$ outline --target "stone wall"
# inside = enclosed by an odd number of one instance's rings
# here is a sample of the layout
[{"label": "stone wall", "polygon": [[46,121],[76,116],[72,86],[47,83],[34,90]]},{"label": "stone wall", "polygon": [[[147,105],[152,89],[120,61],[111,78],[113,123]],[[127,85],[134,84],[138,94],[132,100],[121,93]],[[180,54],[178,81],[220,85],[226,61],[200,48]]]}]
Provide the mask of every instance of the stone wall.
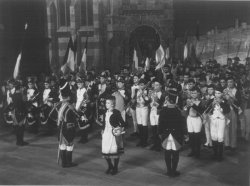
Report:
[{"label": "stone wall", "polygon": [[49,49],[50,62],[53,69],[59,69],[62,63],[71,31],[78,33],[78,47],[77,56],[78,63],[80,63],[83,48],[85,44],[85,40],[88,35],[88,46],[87,59],[88,67],[98,69],[108,68],[113,71],[117,71],[124,65],[132,64],[129,57],[129,45],[128,41],[130,37],[131,32],[140,26],[145,25],[152,27],[159,33],[162,45],[172,44],[172,42],[166,43],[173,40],[173,0],[93,0],[94,26],[81,27],[80,22],[80,16],[81,12],[80,7],[80,0],[71,0],[70,9],[70,26],[62,28],[58,27],[58,10],[57,6],[58,0],[46,0],[47,4],[47,13],[48,35],[52,40]]},{"label": "stone wall", "polygon": [[[233,58],[237,56],[241,59],[241,63],[244,63],[248,53],[250,45],[250,25],[246,25],[246,23],[242,23],[241,26],[235,26],[235,28],[231,28],[224,30],[219,30],[215,29],[210,31],[205,35],[201,36],[199,41],[197,41],[196,37],[189,37],[188,40],[189,51],[191,51],[191,47],[194,46],[196,53],[200,59],[203,63],[207,61],[208,59],[212,59],[214,55],[214,59],[221,64],[226,64],[227,60],[228,57]],[[183,42],[182,45],[184,45]]]}]

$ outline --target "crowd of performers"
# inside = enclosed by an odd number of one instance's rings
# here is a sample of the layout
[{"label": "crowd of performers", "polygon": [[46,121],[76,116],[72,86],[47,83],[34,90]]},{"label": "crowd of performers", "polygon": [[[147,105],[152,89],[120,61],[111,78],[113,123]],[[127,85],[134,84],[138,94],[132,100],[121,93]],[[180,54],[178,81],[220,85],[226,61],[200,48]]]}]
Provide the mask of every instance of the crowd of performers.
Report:
[{"label": "crowd of performers", "polygon": [[[17,140],[16,144],[22,146],[27,144],[23,139],[24,129],[36,133],[43,129],[49,133],[58,127],[59,133],[59,141],[58,160],[61,160],[63,167],[71,167],[76,165],[72,161],[73,141],[76,135],[76,128],[80,129],[81,143],[88,143],[88,135],[92,130],[92,126],[96,123],[102,127],[102,153],[108,164],[107,174],[117,174],[118,170],[119,157],[124,151],[123,143],[125,130],[132,128],[133,132],[129,135],[139,140],[136,147],[150,147],[151,150],[156,151],[164,150],[168,176],[176,176],[180,174],[177,170],[180,149],[185,142],[190,145],[190,157],[200,158],[201,145],[212,148],[214,153],[213,158],[218,161],[223,160],[223,149],[235,151],[237,147],[237,138],[241,137],[248,142],[250,133],[250,76],[248,63],[244,65],[240,64],[238,58],[228,59],[227,65],[222,66],[212,59],[204,65],[193,67],[182,64],[166,65],[161,69],[157,71],[151,69],[145,72],[143,70],[132,74],[127,68],[123,68],[120,73],[112,74],[107,69],[98,75],[93,71],[89,71],[85,75],[73,73],[58,77],[54,75],[42,78],[31,77],[15,80],[11,79],[1,86],[1,105],[5,122],[14,126]],[[130,127],[128,120],[132,121]]]}]

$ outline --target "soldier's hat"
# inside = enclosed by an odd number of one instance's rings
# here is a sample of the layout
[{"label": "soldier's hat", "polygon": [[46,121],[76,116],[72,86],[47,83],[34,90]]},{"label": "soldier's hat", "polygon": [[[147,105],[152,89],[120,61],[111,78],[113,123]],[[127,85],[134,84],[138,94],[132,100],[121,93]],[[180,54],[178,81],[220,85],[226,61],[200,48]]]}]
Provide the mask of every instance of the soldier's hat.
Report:
[{"label": "soldier's hat", "polygon": [[76,82],[79,83],[83,83],[84,82],[84,78],[79,76],[76,78]]},{"label": "soldier's hat", "polygon": [[46,76],[44,82],[45,83],[50,83],[50,77],[48,76]]},{"label": "soldier's hat", "polygon": [[27,83],[34,83],[34,79],[31,77],[27,77]]},{"label": "soldier's hat", "polygon": [[120,76],[119,78],[118,76],[117,82],[125,83],[125,81],[124,77]]},{"label": "soldier's hat", "polygon": [[238,57],[234,57],[234,61],[240,61],[240,58]]},{"label": "soldier's hat", "polygon": [[155,83],[153,82],[157,82],[161,84],[162,86],[164,84],[163,80],[160,78],[154,78],[152,82]]},{"label": "soldier's hat", "polygon": [[59,84],[60,92],[62,97],[69,97],[71,94],[70,87],[68,81],[66,79],[62,78],[61,80],[60,78]]},{"label": "soldier's hat", "polygon": [[7,84],[11,84],[15,86],[16,84],[16,83],[15,79],[12,78],[8,80],[7,83]]},{"label": "soldier's hat", "polygon": [[208,86],[207,84],[207,88],[213,88],[214,90],[214,85],[213,84],[209,84]]},{"label": "soldier's hat", "polygon": [[219,92],[223,93],[223,88],[220,86],[216,86],[215,89],[215,91],[219,91]]},{"label": "soldier's hat", "polygon": [[145,79],[140,79],[139,82],[139,84],[146,84],[147,83]]}]

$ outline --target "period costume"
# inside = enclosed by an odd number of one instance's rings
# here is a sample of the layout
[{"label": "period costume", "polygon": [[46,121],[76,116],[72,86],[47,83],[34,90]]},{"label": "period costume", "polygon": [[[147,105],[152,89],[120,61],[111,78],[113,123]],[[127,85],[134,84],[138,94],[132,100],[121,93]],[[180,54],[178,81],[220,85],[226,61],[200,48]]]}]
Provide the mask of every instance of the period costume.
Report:
[{"label": "period costume", "polygon": [[74,144],[73,139],[74,141],[76,129],[79,116],[75,109],[70,103],[70,90],[69,85],[67,81],[63,79],[61,79],[60,86],[60,92],[62,97],[62,101],[57,104],[54,108],[50,114],[50,117],[52,117],[57,120],[57,124],[59,132],[59,141],[58,158],[58,162],[60,158],[61,159],[62,167],[71,167],[77,165],[72,162],[72,155]]},{"label": "period costume", "polygon": [[[226,116],[226,114],[230,112],[230,108],[226,100],[215,98],[211,100],[210,99],[209,105],[210,105],[208,109],[206,109],[210,116],[209,115],[211,137],[213,146],[214,154],[214,158],[218,160],[222,160],[223,152],[223,146],[225,129],[227,125],[228,125],[230,121]],[[219,89],[215,91],[221,91]]]},{"label": "period costume", "polygon": [[[117,136],[115,130],[121,130],[125,127],[125,123],[119,111],[115,109],[112,110],[109,110],[105,113],[104,118],[105,118],[104,122],[104,129],[102,135],[102,153],[103,157],[107,160],[109,168],[108,169],[106,173],[110,173],[112,171],[114,175],[115,174],[117,173],[118,169],[119,157],[124,151],[122,134],[118,135]],[[114,165],[112,165],[111,158],[114,158]]]},{"label": "period costume", "polygon": [[[145,147],[149,144],[147,142],[148,136],[148,121],[149,107],[149,103],[148,90],[146,89],[138,89],[136,92],[136,117],[138,126],[140,142],[136,145],[139,146]],[[143,79],[142,78],[139,82],[139,85],[142,84],[146,85],[146,81]]]},{"label": "period costume", "polygon": [[190,99],[192,100],[188,100],[192,105],[187,107],[188,116],[187,119],[187,127],[189,138],[190,145],[191,147],[191,151],[188,156],[194,156],[198,158],[199,158],[200,154],[201,138],[202,120],[201,115],[203,110],[202,105],[200,100],[196,99]]},{"label": "period costume", "polygon": [[162,146],[165,152],[165,161],[167,168],[167,174],[170,176],[178,176],[179,172],[177,171],[177,167],[179,160],[179,151],[181,147],[183,142],[185,123],[182,116],[180,111],[176,106],[174,103],[175,97],[174,99],[169,98],[173,100],[172,103],[168,103],[166,107],[162,107],[164,108],[160,111],[159,118],[159,129],[158,131],[161,137],[162,141]]}]

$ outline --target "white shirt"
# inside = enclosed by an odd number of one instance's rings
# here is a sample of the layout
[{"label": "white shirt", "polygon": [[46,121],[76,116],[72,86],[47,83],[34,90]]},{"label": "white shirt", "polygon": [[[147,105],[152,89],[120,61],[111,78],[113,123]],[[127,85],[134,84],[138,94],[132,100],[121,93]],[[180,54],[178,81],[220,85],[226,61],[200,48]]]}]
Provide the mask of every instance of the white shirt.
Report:
[{"label": "white shirt", "polygon": [[77,89],[77,97],[76,106],[76,110],[78,110],[84,98],[84,95],[86,91],[86,88],[80,88],[82,89]]},{"label": "white shirt", "polygon": [[12,104],[12,97],[11,99],[10,94],[14,94],[15,92],[15,88],[12,89],[7,91],[7,100],[8,106],[11,102]]},{"label": "white shirt", "polygon": [[46,98],[47,100],[49,98],[49,94],[51,91],[51,89],[45,89],[43,93],[43,103],[46,104],[47,102]]},{"label": "white shirt", "polygon": [[33,89],[28,89],[27,92],[27,100],[29,101],[30,100],[33,95],[34,97],[34,94],[35,90]]},{"label": "white shirt", "polygon": [[106,84],[100,84],[98,85],[99,95],[101,95],[104,91],[105,93],[106,88]]}]

